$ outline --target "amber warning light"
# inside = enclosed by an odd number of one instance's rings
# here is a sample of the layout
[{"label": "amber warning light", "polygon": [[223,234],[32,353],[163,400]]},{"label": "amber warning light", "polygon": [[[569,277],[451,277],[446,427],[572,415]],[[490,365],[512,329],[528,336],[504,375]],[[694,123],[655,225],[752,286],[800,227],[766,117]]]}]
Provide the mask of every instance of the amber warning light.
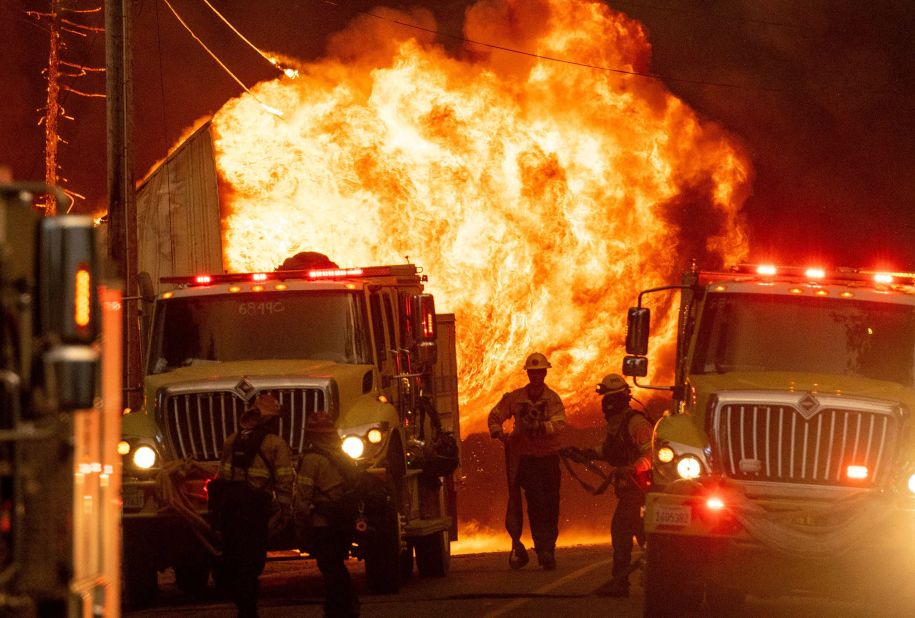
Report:
[{"label": "amber warning light", "polygon": [[74,321],[78,328],[85,328],[89,326],[91,317],[91,277],[89,269],[86,264],[81,264],[74,273]]}]

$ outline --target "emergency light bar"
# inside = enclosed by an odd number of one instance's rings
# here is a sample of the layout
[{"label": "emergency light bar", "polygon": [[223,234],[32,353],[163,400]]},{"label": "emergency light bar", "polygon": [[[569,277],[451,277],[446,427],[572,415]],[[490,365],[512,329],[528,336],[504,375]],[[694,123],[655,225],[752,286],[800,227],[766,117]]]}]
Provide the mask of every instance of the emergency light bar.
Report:
[{"label": "emergency light bar", "polygon": [[294,279],[317,280],[333,280],[356,279],[386,276],[415,276],[421,271],[413,264],[335,269],[287,270],[268,272],[217,274],[204,274],[193,276],[173,276],[160,278],[161,283],[166,283],[187,286],[200,286],[230,283],[281,281]]},{"label": "emergency light bar", "polygon": [[755,275],[765,280],[779,278],[817,282],[826,280],[839,281],[856,281],[886,285],[915,285],[915,273],[909,273],[878,271],[852,268],[837,268],[829,270],[819,267],[810,267],[778,266],[771,264],[741,264],[728,269],[733,273]]}]

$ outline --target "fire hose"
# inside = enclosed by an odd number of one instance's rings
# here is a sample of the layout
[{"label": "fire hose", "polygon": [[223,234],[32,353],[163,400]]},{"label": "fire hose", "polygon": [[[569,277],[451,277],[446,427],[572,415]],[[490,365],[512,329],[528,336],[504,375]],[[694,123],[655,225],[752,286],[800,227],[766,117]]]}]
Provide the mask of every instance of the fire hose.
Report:
[{"label": "fire hose", "polygon": [[187,522],[191,530],[206,550],[214,556],[218,556],[222,554],[213,544],[215,533],[212,527],[195,509],[187,493],[182,489],[184,481],[191,475],[202,478],[211,478],[214,472],[194,459],[183,459],[166,463],[156,478],[156,488],[158,497],[164,505],[163,510],[170,508]]},{"label": "fire hose", "polygon": [[[563,463],[572,478],[576,480],[587,492],[593,495],[601,495],[615,482],[622,479],[627,474],[622,469],[614,467],[609,473],[605,471],[580,455],[578,450],[573,450],[569,447],[560,450],[560,456]],[[569,462],[570,459],[580,464],[588,471],[601,479],[601,483],[596,487],[592,485],[579,476]]]}]

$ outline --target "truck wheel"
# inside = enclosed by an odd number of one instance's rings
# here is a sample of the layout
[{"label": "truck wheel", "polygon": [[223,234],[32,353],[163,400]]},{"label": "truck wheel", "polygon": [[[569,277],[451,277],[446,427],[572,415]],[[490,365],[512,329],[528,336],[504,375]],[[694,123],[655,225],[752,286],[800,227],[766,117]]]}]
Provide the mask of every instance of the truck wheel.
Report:
[{"label": "truck wheel", "polygon": [[414,539],[417,569],[422,577],[444,577],[449,572],[451,555],[450,548],[450,536],[447,530]]},{"label": "truck wheel", "polygon": [[702,584],[688,577],[693,571],[691,567],[693,556],[685,540],[671,535],[649,534],[646,541],[645,587],[645,616],[681,616],[688,612],[697,611],[702,601]]},{"label": "truck wheel", "polygon": [[174,568],[176,584],[181,591],[188,596],[197,598],[202,597],[206,594],[208,588],[210,567],[207,563],[189,563],[176,564]]},{"label": "truck wheel", "polygon": [[125,606],[133,608],[148,606],[155,604],[158,593],[158,572],[156,566],[150,561],[142,559],[142,555],[138,558],[125,551],[123,558],[122,574],[123,580],[123,594]]},{"label": "truck wheel", "polygon": [[365,553],[365,570],[367,584],[370,592],[374,594],[391,594],[396,593],[400,590],[401,577],[402,531],[399,514],[390,499],[384,509],[372,523],[375,528],[374,532],[368,540]]}]

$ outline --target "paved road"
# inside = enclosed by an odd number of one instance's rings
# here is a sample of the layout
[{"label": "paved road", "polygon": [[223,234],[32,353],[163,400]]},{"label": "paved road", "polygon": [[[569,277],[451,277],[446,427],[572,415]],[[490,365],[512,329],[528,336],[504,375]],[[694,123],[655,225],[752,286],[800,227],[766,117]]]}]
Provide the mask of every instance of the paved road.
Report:
[{"label": "paved road", "polygon": [[[569,617],[641,616],[644,598],[638,571],[632,577],[633,586],[629,599],[610,599],[593,594],[609,577],[611,549],[605,545],[563,547],[557,552],[558,568],[550,573],[536,568],[536,560],[520,571],[510,571],[504,552],[453,556],[450,575],[444,579],[410,578],[399,595],[367,595],[362,563],[350,560],[349,567],[362,602],[363,617],[398,618],[402,616],[440,618],[453,616],[494,618]],[[262,578],[261,617],[266,618],[285,616],[321,617],[322,581],[313,561],[271,562]],[[843,602],[816,597],[794,596],[775,599],[750,598],[740,616],[779,617],[859,617],[905,615],[888,603],[877,605]],[[160,618],[164,616],[187,616],[217,618],[236,616],[231,604],[213,599],[193,603],[181,596],[166,573],[160,579],[162,601],[158,607],[124,613],[133,618]]]}]

